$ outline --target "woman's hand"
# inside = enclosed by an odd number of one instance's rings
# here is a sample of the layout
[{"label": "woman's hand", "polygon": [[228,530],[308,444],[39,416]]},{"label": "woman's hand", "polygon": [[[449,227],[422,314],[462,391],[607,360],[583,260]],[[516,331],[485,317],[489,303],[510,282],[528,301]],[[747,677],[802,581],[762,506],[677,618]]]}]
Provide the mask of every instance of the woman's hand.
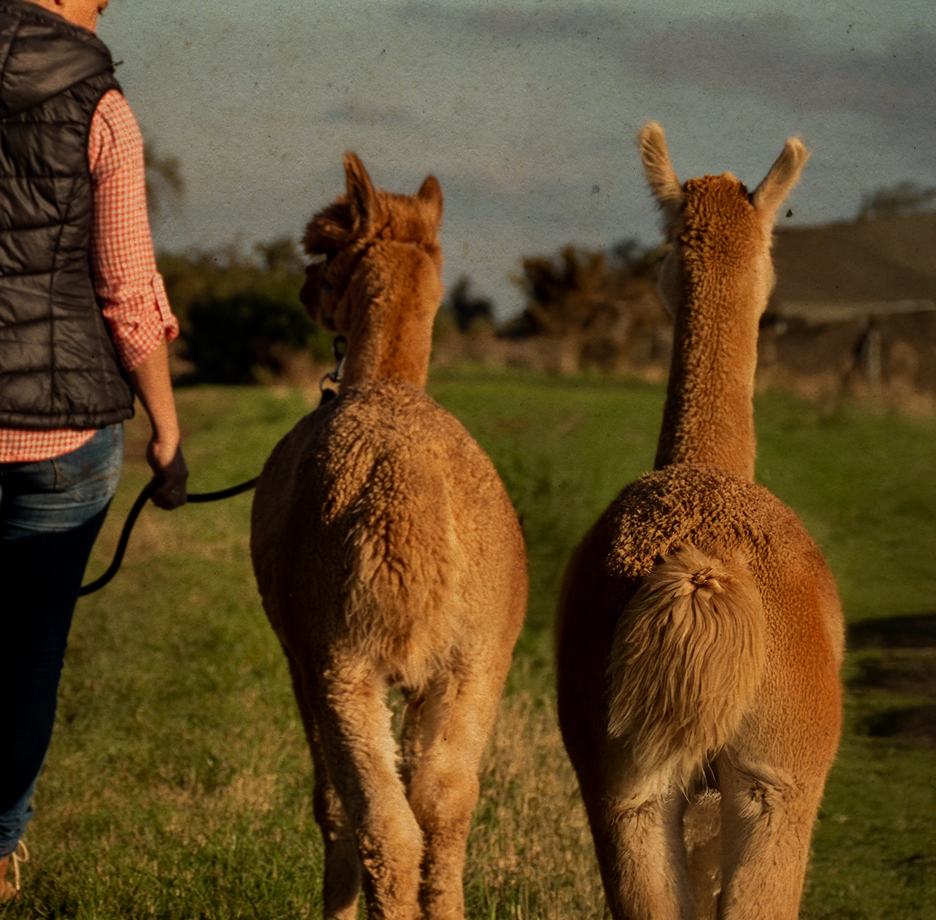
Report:
[{"label": "woman's hand", "polygon": [[147,460],[155,476],[161,476],[164,482],[151,496],[152,502],[160,508],[171,510],[180,506],[186,502],[188,470],[180,446],[177,441],[174,450],[165,446],[154,437],[150,442],[147,449]]}]

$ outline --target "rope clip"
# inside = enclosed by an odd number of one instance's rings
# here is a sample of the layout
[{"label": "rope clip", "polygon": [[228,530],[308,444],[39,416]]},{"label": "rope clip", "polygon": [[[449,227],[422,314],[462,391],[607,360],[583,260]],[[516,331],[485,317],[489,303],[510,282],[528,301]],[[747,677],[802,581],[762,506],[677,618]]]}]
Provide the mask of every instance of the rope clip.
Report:
[{"label": "rope clip", "polygon": [[340,335],[334,338],[332,345],[333,355],[337,362],[335,369],[323,376],[320,382],[320,390],[322,394],[322,404],[338,395],[335,391],[326,387],[326,381],[336,384],[340,384],[347,355],[347,337]]}]

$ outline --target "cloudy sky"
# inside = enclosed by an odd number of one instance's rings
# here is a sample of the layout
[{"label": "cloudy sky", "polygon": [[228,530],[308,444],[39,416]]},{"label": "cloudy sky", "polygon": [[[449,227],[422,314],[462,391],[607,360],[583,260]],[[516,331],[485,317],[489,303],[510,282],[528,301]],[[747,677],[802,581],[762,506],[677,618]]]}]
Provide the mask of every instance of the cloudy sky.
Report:
[{"label": "cloudy sky", "polygon": [[791,134],[801,134],[814,154],[790,203],[792,222],[810,224],[851,219],[867,192],[905,180],[936,187],[936,4],[931,0],[892,0],[888,4],[838,0],[709,0],[706,4],[668,0],[565,2],[530,0],[112,0],[98,28],[120,64],[118,76],[156,153],[180,159],[187,191],[180,211],[156,221],[157,244],[168,249],[254,243],[286,235],[298,238],[308,217],[342,191],[341,155],[356,150],[378,184],[394,191],[414,191],[429,171],[439,176],[447,200],[443,233],[447,284],[467,273],[477,292],[494,298],[502,316],[519,309],[522,300],[510,279],[523,255],[554,253],[566,243],[601,249],[628,238],[655,243],[658,223],[640,171],[633,138],[644,120],[661,121],[679,178],[728,170],[755,186]]}]

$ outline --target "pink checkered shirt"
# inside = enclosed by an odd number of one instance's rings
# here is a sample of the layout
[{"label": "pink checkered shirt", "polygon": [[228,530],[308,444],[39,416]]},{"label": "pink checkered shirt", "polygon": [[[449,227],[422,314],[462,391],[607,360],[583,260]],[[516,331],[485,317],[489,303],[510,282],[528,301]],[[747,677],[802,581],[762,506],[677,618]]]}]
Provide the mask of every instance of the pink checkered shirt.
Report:
[{"label": "pink checkered shirt", "polygon": [[[94,217],[91,254],[95,289],[123,367],[129,372],[139,366],[162,341],[172,341],[178,334],[180,325],[171,311],[161,275],[157,271],[147,212],[142,135],[129,105],[121,93],[112,89],[103,96],[94,113],[89,135],[88,156],[94,195]],[[47,459],[75,450],[92,438],[95,430],[64,430],[36,431],[0,428],[0,462],[21,462]]]}]

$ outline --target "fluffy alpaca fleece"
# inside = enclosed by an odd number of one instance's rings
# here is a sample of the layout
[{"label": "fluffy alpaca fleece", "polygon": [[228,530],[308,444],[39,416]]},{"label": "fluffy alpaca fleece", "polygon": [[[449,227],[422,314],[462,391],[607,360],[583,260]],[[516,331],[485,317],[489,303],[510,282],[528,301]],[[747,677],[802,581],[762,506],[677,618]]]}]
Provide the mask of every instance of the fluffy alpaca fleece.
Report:
[{"label": "fluffy alpaca fleece", "polygon": [[[301,297],[319,323],[348,335],[348,357],[340,395],[298,423],[274,450],[261,475],[253,507],[252,556],[264,607],[286,653],[315,768],[315,812],[325,843],[324,916],[354,918],[361,886],[372,918],[462,918],[464,853],[472,812],[478,797],[478,771],[527,604],[527,562],[518,520],[491,462],[462,426],[424,393],[433,319],[441,300],[439,229],[443,199],[437,181],[430,176],[414,197],[376,191],[358,158],[345,156],[347,193],[311,220],[304,241],[311,262]],[[407,701],[398,751],[385,696],[392,686],[400,687]]]},{"label": "fluffy alpaca fleece", "polygon": [[671,247],[661,271],[661,292],[675,320],[675,343],[655,470],[626,487],[584,539],[567,567],[557,618],[559,724],[585,800],[611,914],[617,920],[691,920],[793,920],[798,914],[812,827],[839,738],[841,717],[839,673],[843,651],[843,624],[837,589],[818,548],[792,511],[752,480],[754,464],[753,391],[758,321],[774,281],[769,250],[775,214],[809,156],[793,138],[753,195],[730,174],[677,182],[660,126],[650,124],[640,134],[646,177],[664,213]]}]

